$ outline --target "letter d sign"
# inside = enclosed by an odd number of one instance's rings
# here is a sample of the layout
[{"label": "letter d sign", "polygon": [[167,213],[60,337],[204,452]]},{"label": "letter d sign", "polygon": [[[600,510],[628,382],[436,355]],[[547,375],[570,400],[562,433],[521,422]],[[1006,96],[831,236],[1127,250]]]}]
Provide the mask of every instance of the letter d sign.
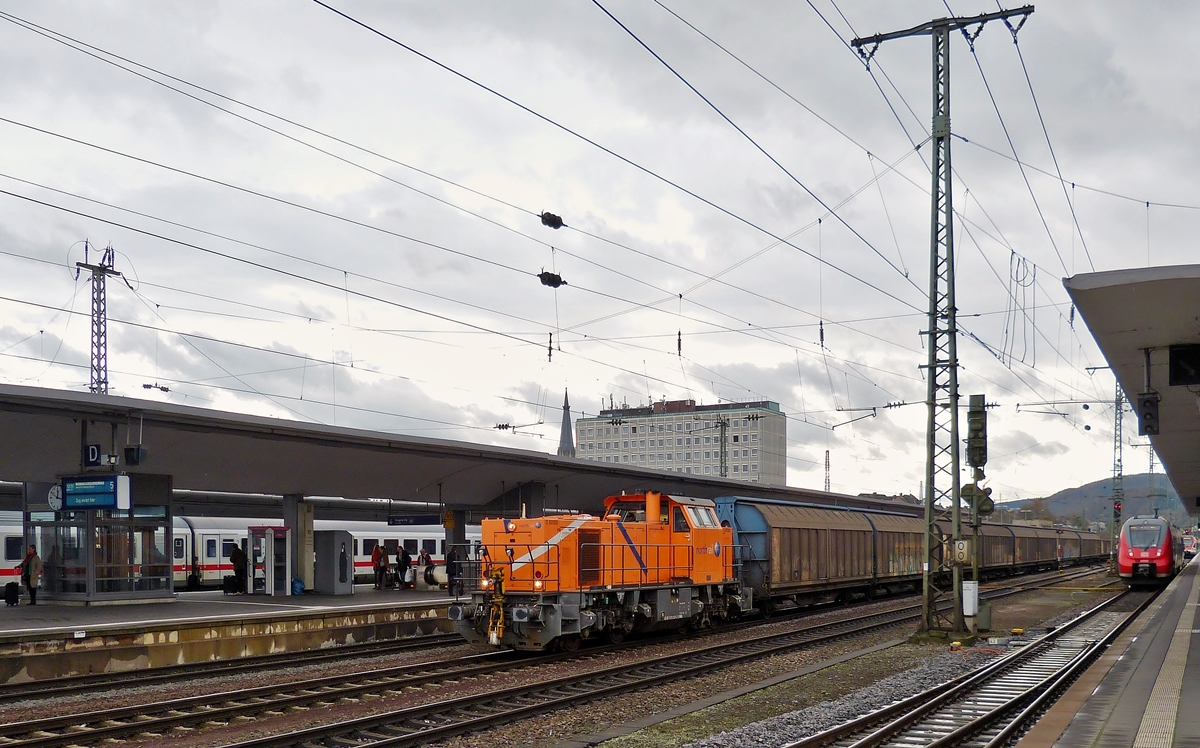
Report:
[{"label": "letter d sign", "polygon": [[101,450],[99,444],[87,444],[84,463],[86,467],[95,467],[101,465]]}]

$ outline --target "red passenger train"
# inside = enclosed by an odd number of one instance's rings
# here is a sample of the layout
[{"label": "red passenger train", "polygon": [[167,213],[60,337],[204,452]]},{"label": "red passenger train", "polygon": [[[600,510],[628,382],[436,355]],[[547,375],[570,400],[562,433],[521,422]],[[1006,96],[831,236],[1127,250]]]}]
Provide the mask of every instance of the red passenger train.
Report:
[{"label": "red passenger train", "polygon": [[1183,532],[1162,517],[1134,517],[1126,521],[1120,533],[1118,553],[1118,573],[1131,587],[1160,586],[1167,584],[1184,565],[1183,544]]}]

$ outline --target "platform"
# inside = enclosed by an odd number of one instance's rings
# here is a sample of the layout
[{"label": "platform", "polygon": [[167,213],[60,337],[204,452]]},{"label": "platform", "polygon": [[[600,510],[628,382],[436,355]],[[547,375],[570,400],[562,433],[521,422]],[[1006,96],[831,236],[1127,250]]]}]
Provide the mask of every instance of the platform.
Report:
[{"label": "platform", "polygon": [[1122,634],[1103,656],[1072,686],[1018,744],[1018,748],[1191,748],[1200,747],[1200,647],[1191,646],[1197,630],[1195,616],[1200,587],[1200,566],[1191,562],[1157,599]]},{"label": "platform", "polygon": [[338,596],[307,594],[300,596],[225,595],[220,591],[180,592],[173,603],[111,606],[75,606],[42,602],[30,607],[23,597],[21,606],[0,608],[0,682],[34,680],[81,673],[108,672],[208,660],[228,659],[279,652],[452,632],[444,611],[453,598],[444,591],[375,590],[371,584],[356,585],[354,595]]}]

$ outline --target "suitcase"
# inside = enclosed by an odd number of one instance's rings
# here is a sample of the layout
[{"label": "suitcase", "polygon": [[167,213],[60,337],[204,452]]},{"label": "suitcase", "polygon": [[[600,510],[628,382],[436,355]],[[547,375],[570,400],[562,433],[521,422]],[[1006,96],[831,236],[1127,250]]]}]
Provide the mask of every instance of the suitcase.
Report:
[{"label": "suitcase", "polygon": [[222,590],[225,595],[234,594],[238,592],[238,584],[236,575],[228,575],[223,577],[222,586]]},{"label": "suitcase", "polygon": [[5,601],[7,606],[16,606],[19,604],[20,590],[20,585],[16,582],[10,582],[5,585]]}]

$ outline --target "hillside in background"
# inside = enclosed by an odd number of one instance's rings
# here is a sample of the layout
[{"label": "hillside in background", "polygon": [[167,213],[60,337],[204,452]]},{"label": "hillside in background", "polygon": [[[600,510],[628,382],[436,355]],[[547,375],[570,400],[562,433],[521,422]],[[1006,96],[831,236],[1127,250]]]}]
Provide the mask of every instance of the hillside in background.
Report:
[{"label": "hillside in background", "polygon": [[[1046,497],[1000,504],[1004,510],[1026,510],[1036,518],[1044,518],[1047,511],[1056,521],[1078,527],[1085,527],[1092,522],[1108,523],[1111,518],[1112,480],[1110,478],[1073,488],[1065,489]],[[1124,490],[1123,519],[1138,515],[1154,515],[1156,508],[1159,514],[1182,526],[1192,526],[1196,521],[1188,516],[1178,496],[1164,474],[1124,475]]]}]

